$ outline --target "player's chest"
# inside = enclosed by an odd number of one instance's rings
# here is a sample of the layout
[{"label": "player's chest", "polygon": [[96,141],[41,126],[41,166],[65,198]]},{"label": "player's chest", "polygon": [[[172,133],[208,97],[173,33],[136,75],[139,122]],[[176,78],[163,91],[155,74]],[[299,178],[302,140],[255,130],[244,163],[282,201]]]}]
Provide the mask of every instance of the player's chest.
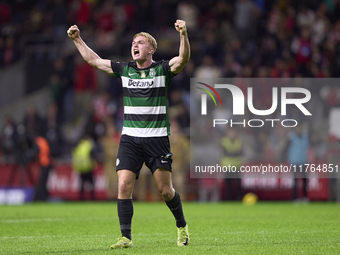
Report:
[{"label": "player's chest", "polygon": [[152,68],[144,70],[137,70],[133,68],[129,68],[127,71],[127,76],[132,79],[152,79],[158,76],[159,76],[158,68]]}]

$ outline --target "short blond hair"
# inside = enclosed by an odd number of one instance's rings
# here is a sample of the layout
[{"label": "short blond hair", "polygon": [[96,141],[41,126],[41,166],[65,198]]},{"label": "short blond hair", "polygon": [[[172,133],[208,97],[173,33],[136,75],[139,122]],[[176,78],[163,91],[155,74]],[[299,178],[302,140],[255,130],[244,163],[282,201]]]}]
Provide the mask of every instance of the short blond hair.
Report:
[{"label": "short blond hair", "polygon": [[147,40],[154,49],[154,53],[156,51],[157,47],[157,43],[154,37],[149,34],[150,33],[144,32],[140,32],[136,34],[135,34],[133,38],[133,41],[136,37],[141,36],[147,39]]}]

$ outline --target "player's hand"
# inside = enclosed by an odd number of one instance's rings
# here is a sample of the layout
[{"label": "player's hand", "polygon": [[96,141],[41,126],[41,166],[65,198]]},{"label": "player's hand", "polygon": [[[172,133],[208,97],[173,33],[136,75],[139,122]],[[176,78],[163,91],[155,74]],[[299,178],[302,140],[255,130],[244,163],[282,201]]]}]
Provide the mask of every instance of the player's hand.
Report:
[{"label": "player's hand", "polygon": [[80,31],[76,25],[74,25],[70,27],[67,31],[68,36],[73,40],[79,37],[80,33]]},{"label": "player's hand", "polygon": [[176,20],[175,24],[174,24],[176,29],[181,35],[185,36],[187,35],[186,22],[182,20]]}]

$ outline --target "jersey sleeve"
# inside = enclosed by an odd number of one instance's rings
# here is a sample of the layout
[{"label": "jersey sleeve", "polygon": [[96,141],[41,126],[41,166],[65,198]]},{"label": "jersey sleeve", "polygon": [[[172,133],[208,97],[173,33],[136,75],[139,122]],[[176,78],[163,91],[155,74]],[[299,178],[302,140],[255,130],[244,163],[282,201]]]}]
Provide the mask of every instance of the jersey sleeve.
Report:
[{"label": "jersey sleeve", "polygon": [[170,68],[169,63],[171,61],[167,60],[163,60],[161,64],[162,64],[163,71],[165,72],[166,78],[170,80],[172,78],[177,74],[172,73]]},{"label": "jersey sleeve", "polygon": [[128,63],[122,62],[117,62],[111,61],[111,66],[113,73],[113,77],[121,77],[123,70],[127,64]]}]

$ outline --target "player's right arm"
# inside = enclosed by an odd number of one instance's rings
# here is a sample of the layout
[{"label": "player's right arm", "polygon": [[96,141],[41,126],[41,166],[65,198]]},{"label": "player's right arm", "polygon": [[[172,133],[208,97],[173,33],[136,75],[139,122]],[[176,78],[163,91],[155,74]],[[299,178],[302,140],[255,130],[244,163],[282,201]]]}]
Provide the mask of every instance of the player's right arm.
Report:
[{"label": "player's right arm", "polygon": [[87,46],[80,36],[80,32],[77,26],[75,25],[74,25],[69,28],[67,32],[68,36],[72,39],[75,45],[85,61],[92,66],[104,72],[112,75],[113,71],[111,67],[111,61],[109,60],[100,58],[94,51]]}]

